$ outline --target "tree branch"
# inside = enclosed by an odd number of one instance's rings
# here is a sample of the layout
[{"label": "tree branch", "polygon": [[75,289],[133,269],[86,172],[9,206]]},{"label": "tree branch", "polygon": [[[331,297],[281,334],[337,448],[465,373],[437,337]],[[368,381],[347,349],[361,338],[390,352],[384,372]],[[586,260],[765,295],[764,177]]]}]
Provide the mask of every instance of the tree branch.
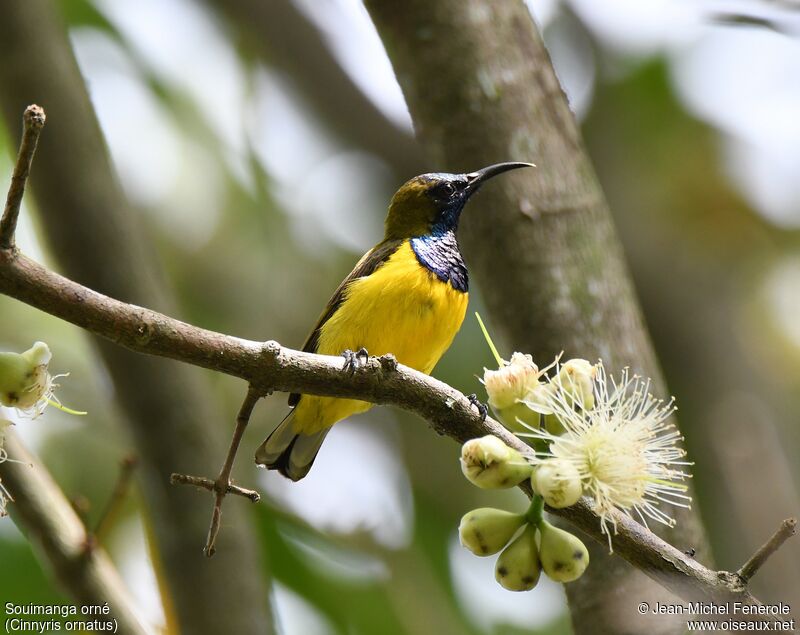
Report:
[{"label": "tree branch", "polygon": [[[340,358],[292,350],[272,341],[261,343],[202,329],[147,309],[118,301],[91,290],[50,271],[16,251],[0,249],[0,292],[22,301],[136,352],[170,358],[244,379],[264,393],[273,390],[359,399],[378,404],[390,404],[412,412],[427,420],[435,431],[461,442],[491,433],[529,457],[533,456],[531,448],[490,417],[483,421],[465,395],[441,381],[397,363],[391,355],[372,359],[351,374],[342,372]],[[710,570],[621,513],[615,515],[618,532],[614,538],[615,553],[680,597],[688,599],[755,601],[737,574]],[[607,543],[590,502],[585,499],[573,507],[549,511],[568,520],[601,544]],[[198,478],[190,484],[216,491],[216,483]]]},{"label": "tree branch", "polygon": [[110,559],[101,547],[85,549],[91,537],[70,504],[45,468],[30,454],[12,431],[6,430],[4,445],[10,459],[0,464],[0,478],[15,500],[10,509],[15,521],[25,532],[30,540],[45,556],[64,591],[82,605],[110,606],[110,616],[117,620],[118,632],[129,635],[149,635],[154,632],[139,617],[131,599]]},{"label": "tree branch", "polygon": [[784,520],[779,528],[767,542],[759,548],[747,562],[737,572],[739,576],[745,584],[751,579],[764,564],[783,544],[788,539],[796,534],[797,518],[790,518]]},{"label": "tree branch", "polygon": [[[260,500],[258,494],[253,495],[244,491],[233,490],[230,480],[232,469],[239,446],[257,401],[261,398],[262,394],[251,384],[248,388],[248,392],[237,416],[235,429],[225,461],[217,478],[213,483],[213,490],[215,494],[214,505],[212,511],[212,518],[204,551],[207,557],[213,556],[216,550],[216,539],[219,532],[221,520],[221,506],[226,495],[231,492],[246,496],[254,503]],[[173,475],[171,482],[180,482],[180,480]]]},{"label": "tree branch", "polygon": [[26,108],[23,117],[23,134],[15,167],[12,175],[11,182],[3,215],[0,221],[0,248],[9,248],[13,246],[19,212],[34,154],[37,146],[39,135],[45,123],[45,114],[43,109],[35,104]]},{"label": "tree branch", "polygon": [[[186,485],[204,489],[210,492],[215,492],[216,486],[214,480],[206,477],[188,475],[179,473],[173,473],[170,477],[171,484]],[[244,497],[255,503],[259,502],[261,498],[260,494],[256,491],[240,487],[230,483],[227,488],[227,493]]]}]

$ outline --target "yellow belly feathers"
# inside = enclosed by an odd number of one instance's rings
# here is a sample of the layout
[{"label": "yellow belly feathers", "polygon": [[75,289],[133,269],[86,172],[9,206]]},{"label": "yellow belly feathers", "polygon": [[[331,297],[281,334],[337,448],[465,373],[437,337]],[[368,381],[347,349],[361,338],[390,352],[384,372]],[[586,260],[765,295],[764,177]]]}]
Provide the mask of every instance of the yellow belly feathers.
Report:
[{"label": "yellow belly feathers", "polygon": [[[372,355],[394,354],[400,363],[429,374],[450,345],[464,318],[469,294],[457,291],[448,283],[443,282],[418,262],[410,244],[407,240],[381,267],[369,276],[355,280],[349,286],[342,304],[321,329],[317,353],[338,356],[346,349],[356,351],[363,347]],[[368,410],[372,404],[356,400],[304,395],[293,413],[294,432],[311,434],[327,427],[348,416]]]}]

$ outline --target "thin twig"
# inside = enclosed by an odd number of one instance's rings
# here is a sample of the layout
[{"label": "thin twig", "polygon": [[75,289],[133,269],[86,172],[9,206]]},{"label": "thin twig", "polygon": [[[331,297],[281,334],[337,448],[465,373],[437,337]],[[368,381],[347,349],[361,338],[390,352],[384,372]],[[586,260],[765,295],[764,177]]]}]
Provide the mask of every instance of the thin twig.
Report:
[{"label": "thin twig", "polygon": [[23,117],[23,134],[15,166],[13,172],[3,215],[0,221],[0,248],[5,249],[13,247],[15,243],[15,234],[20,207],[29,173],[41,130],[44,126],[46,117],[43,109],[36,105],[31,105],[26,108]]},{"label": "thin twig", "polygon": [[[172,473],[170,479],[170,484],[187,485],[201,488],[215,493],[215,480],[206,477],[196,476],[178,473]],[[227,493],[241,496],[249,499],[255,504],[261,500],[261,496],[257,491],[240,487],[232,483],[228,485]]]},{"label": "thin twig", "polygon": [[768,541],[762,545],[738,571],[738,575],[746,585],[765,563],[769,557],[777,551],[787,539],[796,534],[797,523],[797,519],[792,517],[784,520],[778,529]]},{"label": "thin twig", "polygon": [[170,478],[172,484],[187,484],[201,487],[215,493],[215,497],[206,545],[204,551],[207,557],[212,557],[216,551],[216,540],[219,532],[222,512],[221,508],[225,496],[231,493],[247,497],[253,502],[257,502],[261,499],[258,492],[237,487],[232,484],[230,479],[233,466],[238,449],[256,403],[264,393],[251,384],[237,416],[236,424],[227,455],[224,463],[216,479],[212,481],[203,477],[195,477],[175,473]]},{"label": "thin twig", "polygon": [[112,527],[121,507],[127,496],[133,474],[138,462],[137,458],[132,455],[124,457],[120,462],[119,472],[115,486],[98,521],[92,534],[93,543],[98,544],[102,543],[111,527]]}]

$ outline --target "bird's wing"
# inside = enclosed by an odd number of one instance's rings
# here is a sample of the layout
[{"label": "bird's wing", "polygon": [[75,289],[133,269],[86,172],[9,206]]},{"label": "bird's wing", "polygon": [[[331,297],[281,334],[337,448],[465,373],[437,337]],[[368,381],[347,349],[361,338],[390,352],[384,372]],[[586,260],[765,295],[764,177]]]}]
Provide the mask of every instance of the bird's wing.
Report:
[{"label": "bird's wing", "polygon": [[[316,353],[321,329],[341,305],[344,300],[346,288],[353,281],[370,275],[380,267],[402,244],[403,240],[385,240],[369,251],[361,258],[350,273],[336,289],[314,328],[308,337],[302,349],[304,352]],[[289,406],[296,406],[301,396],[299,393],[292,393],[289,397]]]}]

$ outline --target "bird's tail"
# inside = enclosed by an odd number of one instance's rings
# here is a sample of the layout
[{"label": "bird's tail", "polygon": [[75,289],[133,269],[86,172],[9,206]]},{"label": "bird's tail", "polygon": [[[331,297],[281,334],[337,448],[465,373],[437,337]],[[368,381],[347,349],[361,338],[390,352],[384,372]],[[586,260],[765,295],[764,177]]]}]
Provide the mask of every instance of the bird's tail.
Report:
[{"label": "bird's tail", "polygon": [[294,432],[292,421],[294,412],[290,412],[261,445],[255,453],[255,463],[270,470],[277,470],[286,477],[294,481],[300,480],[309,472],[326,435],[330,428],[326,428],[318,432],[307,435]]}]

